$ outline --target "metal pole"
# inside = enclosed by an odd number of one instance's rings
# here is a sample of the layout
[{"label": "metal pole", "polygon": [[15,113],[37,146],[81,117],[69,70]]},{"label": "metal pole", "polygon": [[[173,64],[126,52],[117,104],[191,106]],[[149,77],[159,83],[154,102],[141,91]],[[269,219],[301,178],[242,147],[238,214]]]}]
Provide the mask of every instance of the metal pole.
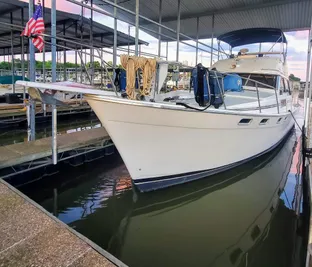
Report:
[{"label": "metal pole", "polygon": [[[78,66],[77,55],[77,50],[78,48],[76,43],[75,48],[75,82],[78,82],[78,71],[77,64]],[[79,37],[78,36],[78,26],[76,22],[75,27],[75,38]]]},{"label": "metal pole", "polygon": [[219,62],[220,56],[220,41],[218,41],[218,52],[217,57]]},{"label": "metal pole", "polygon": [[168,40],[166,43],[166,61],[168,61]]},{"label": "metal pole", "polygon": [[[29,58],[30,64],[29,77],[30,81],[36,82],[35,81],[35,50],[34,46],[32,42],[29,42]],[[33,16],[34,8],[34,0],[30,0],[29,3],[29,19]]]},{"label": "metal pole", "polygon": [[177,39],[176,54],[176,61],[179,62],[179,51],[180,35],[180,23],[181,7],[181,0],[178,0],[177,21],[177,31],[176,29],[177,34],[176,41]]},{"label": "metal pole", "polygon": [[[29,77],[30,81],[35,82],[35,49],[33,43],[29,41],[29,66]],[[34,100],[30,100],[30,120],[31,136],[30,138],[32,141],[35,140],[35,117],[36,113],[35,109],[36,107],[36,103]],[[34,2],[35,1],[31,0],[29,2],[29,19],[33,16],[34,8]]]},{"label": "metal pole", "polygon": [[214,30],[215,24],[214,26],[215,22],[215,16],[213,13],[212,18],[212,27],[211,42],[211,48],[210,63],[210,67],[212,66],[213,60],[213,52],[214,36]]},{"label": "metal pole", "polygon": [[[52,55],[52,82],[56,82],[56,0],[52,0],[51,7],[51,29],[52,41],[51,39],[52,45],[52,49],[51,47]],[[57,112],[56,105],[52,105],[52,156],[52,160],[53,164],[57,164]]]},{"label": "metal pole", "polygon": [[[139,18],[143,19],[153,24],[154,24],[174,33],[176,33],[176,31],[172,29],[171,28],[154,21],[153,20],[141,15],[139,15]],[[115,4],[109,0],[100,0],[111,6],[116,7],[130,14],[135,15],[136,15],[136,12],[134,12],[123,7]],[[93,9],[89,7],[91,6],[86,5],[75,0],[68,0],[66,1],[71,2],[89,9]],[[107,16],[113,17],[113,14],[112,14],[108,12],[93,8],[96,12],[103,14]],[[195,41],[194,39],[182,33],[180,33],[180,36],[187,38],[187,39]],[[118,18],[118,19],[132,25],[134,24],[130,21],[120,18]],[[198,43],[209,48],[211,48],[211,47],[204,43],[200,42]],[[214,49],[215,51],[217,50],[215,49]]]},{"label": "metal pole", "polygon": [[312,84],[311,85],[312,72],[312,68],[310,65],[310,74],[308,82],[309,88],[307,99],[307,103],[306,116],[307,116],[306,119],[306,123],[307,133],[309,133],[309,129],[310,129],[309,125],[310,119],[310,112],[311,96],[311,90],[312,92],[311,88]]},{"label": "metal pole", "polygon": [[[22,79],[24,82],[25,78],[25,52],[24,38],[25,37],[21,36],[21,61],[22,75]],[[24,25],[24,10],[25,9],[21,8],[21,21],[23,27]],[[26,98],[26,90],[24,85],[23,87],[23,98],[24,102]]]},{"label": "metal pole", "polygon": [[128,56],[130,53],[130,25],[128,25]]},{"label": "metal pole", "polygon": [[307,96],[308,98],[309,81],[309,77],[311,65],[311,50],[312,32],[312,18],[311,20],[311,24],[309,32],[308,46],[307,59],[306,79],[306,81],[304,95],[304,104],[305,124],[305,128],[307,131],[308,119],[308,111],[307,107],[308,101]]},{"label": "metal pole", "polygon": [[139,52],[139,4],[140,0],[136,0],[135,13],[135,56],[138,56]]},{"label": "metal pole", "polygon": [[[176,36],[177,41],[176,46],[176,62],[179,62],[179,52],[180,36],[180,23],[181,7],[181,0],[178,0],[178,4],[177,17],[177,27],[176,34],[177,38]],[[177,69],[178,75],[179,73],[179,66],[178,64]],[[176,82],[176,86],[178,87],[178,79]]]},{"label": "metal pole", "polygon": [[[90,54],[90,64],[91,76],[91,85],[95,84],[94,83],[94,56],[93,39],[93,9],[91,9],[91,13],[90,30],[90,43],[91,47]],[[93,0],[91,0],[91,7],[93,7]]]},{"label": "metal pole", "polygon": [[[158,40],[158,57],[162,56],[161,55],[161,28],[162,27],[158,26],[158,33],[159,31]],[[162,22],[162,0],[159,0],[159,24],[163,23]]]},{"label": "metal pole", "polygon": [[57,147],[57,112],[56,105],[52,105],[52,161],[54,165],[56,165],[58,160],[57,154],[58,156]]},{"label": "metal pole", "polygon": [[[64,81],[68,80],[67,79],[67,75],[66,60],[67,62],[66,55],[66,50],[64,47],[63,52],[63,57],[64,71],[63,69]],[[63,35],[66,36],[66,25],[67,24],[63,23]],[[65,48],[67,44],[66,43],[65,41],[64,44]]]},{"label": "metal pole", "polygon": [[[43,81],[45,84],[46,80],[46,70],[45,66],[46,62],[45,54],[46,50],[44,45],[43,50],[43,55],[42,53],[43,59]],[[42,4],[43,16],[44,21],[45,19],[45,0],[42,0]],[[43,112],[45,118],[46,116],[46,105],[44,102],[43,107]],[[45,39],[44,35],[43,38],[44,39]]]},{"label": "metal pole", "polygon": [[57,62],[56,53],[56,47],[57,49],[56,42],[56,0],[52,0],[51,7],[51,42],[52,44],[51,49],[52,71],[52,82],[56,82],[56,60]]},{"label": "metal pole", "polygon": [[[14,68],[14,51],[13,36],[14,38],[13,33],[13,28],[11,28],[11,62],[12,78],[12,85],[13,93],[15,93],[15,88],[14,71],[15,71]],[[11,11],[10,16],[10,21],[12,25],[13,23],[13,14]]]},{"label": "metal pole", "polygon": [[[115,15],[114,22],[114,38],[113,43],[114,41],[113,46],[113,64],[114,76],[113,76],[115,79],[115,71],[117,63],[117,9],[118,8],[114,7],[114,17]],[[115,0],[115,4],[117,4],[117,0]],[[103,49],[101,51],[103,54]]]},{"label": "metal pole", "polygon": [[256,82],[257,99],[258,99],[259,111],[261,114],[261,107],[259,94],[258,85]]},{"label": "metal pole", "polygon": [[30,111],[30,103],[27,103],[26,105],[26,109],[27,125],[27,136],[28,136],[27,140],[30,141],[31,141],[31,126]]},{"label": "metal pole", "polygon": [[195,65],[199,64],[198,63],[198,47],[199,31],[199,19],[201,18],[197,17],[196,26],[196,56]]},{"label": "metal pole", "polygon": [[[103,48],[101,48],[101,76],[100,74],[101,80],[101,87],[102,89],[104,85],[103,82],[103,76],[104,78],[103,73],[104,67],[103,63],[104,65],[103,58]],[[114,70],[113,76],[115,79],[115,71],[114,71],[116,67],[116,61],[115,63],[115,67],[113,67],[113,72]]]}]

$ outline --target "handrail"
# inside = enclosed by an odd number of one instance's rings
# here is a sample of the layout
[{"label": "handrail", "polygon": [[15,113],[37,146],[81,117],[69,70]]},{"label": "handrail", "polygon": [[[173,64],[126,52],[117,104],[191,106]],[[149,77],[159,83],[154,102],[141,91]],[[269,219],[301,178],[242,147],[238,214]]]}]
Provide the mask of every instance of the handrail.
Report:
[{"label": "handrail", "polygon": [[[279,102],[277,93],[278,87],[277,89],[278,84],[274,87],[260,82],[250,78],[242,77],[241,76],[239,77],[243,80],[246,80],[254,82],[255,84],[257,94],[257,98],[259,109],[260,114],[262,112],[261,107],[261,103],[260,98],[258,85],[263,85],[270,88],[274,90],[276,99],[277,108],[277,112],[278,114],[280,113],[279,106]],[[237,74],[222,72],[218,72],[221,73],[223,75],[222,80],[222,84],[223,82],[224,76],[236,76]],[[216,76],[216,73],[219,71],[211,70],[210,71],[210,72],[214,72]],[[224,104],[225,108],[226,110],[226,106]],[[218,82],[219,84],[219,81]]]}]

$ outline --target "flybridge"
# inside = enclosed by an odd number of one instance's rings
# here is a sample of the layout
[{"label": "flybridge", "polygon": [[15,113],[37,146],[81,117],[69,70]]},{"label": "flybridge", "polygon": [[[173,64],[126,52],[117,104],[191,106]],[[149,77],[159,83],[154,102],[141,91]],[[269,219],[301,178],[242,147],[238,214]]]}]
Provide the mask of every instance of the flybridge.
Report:
[{"label": "flybridge", "polygon": [[270,28],[252,28],[248,29],[244,29],[230,32],[223,34],[218,37],[218,40],[224,42],[228,44],[233,48],[239,46],[250,44],[259,43],[286,43],[287,45],[287,40],[284,34],[280,29]]}]

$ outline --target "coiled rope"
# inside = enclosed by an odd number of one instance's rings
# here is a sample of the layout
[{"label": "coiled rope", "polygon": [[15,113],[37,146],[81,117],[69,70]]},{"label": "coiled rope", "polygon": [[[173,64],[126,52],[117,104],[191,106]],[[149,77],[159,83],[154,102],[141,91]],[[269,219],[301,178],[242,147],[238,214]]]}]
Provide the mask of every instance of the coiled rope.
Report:
[{"label": "coiled rope", "polygon": [[[126,70],[126,77],[127,81],[126,88],[126,92],[129,99],[138,99],[142,96],[146,96],[150,94],[150,89],[153,78],[156,71],[156,63],[157,65],[156,59],[150,59],[142,57],[131,56],[127,55],[121,55],[120,58],[122,67]],[[143,73],[143,86],[140,90],[139,94],[135,93],[135,88],[136,74],[139,69],[141,69]]]}]

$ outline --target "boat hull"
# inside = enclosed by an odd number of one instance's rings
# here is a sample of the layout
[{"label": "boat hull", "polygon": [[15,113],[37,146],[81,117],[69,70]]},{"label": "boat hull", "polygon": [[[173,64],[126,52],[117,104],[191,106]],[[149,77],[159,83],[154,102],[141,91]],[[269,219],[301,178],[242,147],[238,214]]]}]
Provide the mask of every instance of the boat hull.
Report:
[{"label": "boat hull", "polygon": [[[166,108],[166,105],[160,105],[135,101],[121,101],[117,99],[108,99],[104,97],[92,96],[87,96],[87,100],[94,111],[111,137],[126,165],[134,183],[140,191],[150,191],[203,178],[216,173],[227,170],[270,151],[278,145],[293,127],[294,121],[289,113],[277,114],[230,112],[216,110],[205,112]],[[240,123],[242,119],[251,120],[247,123]],[[266,123],[260,123],[267,119]]]}]

